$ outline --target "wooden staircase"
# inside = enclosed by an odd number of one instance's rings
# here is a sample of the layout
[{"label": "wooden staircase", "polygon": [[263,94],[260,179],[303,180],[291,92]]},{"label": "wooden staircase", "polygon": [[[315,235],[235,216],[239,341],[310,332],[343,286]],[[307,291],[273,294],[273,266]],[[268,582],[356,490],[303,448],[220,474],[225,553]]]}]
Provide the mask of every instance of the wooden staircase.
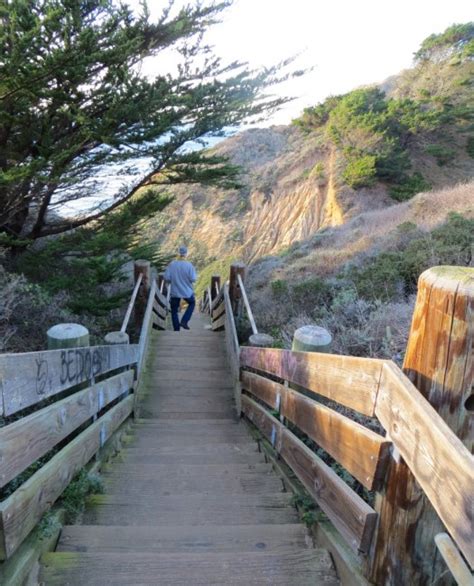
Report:
[{"label": "wooden staircase", "polygon": [[215,584],[330,585],[339,583],[329,554],[326,550],[315,549],[291,502],[291,497],[243,423],[236,419],[232,396],[232,384],[225,357],[223,333],[209,332],[205,315],[194,315],[190,331],[154,333],[151,339],[147,367],[142,384],[141,404],[130,442],[103,474],[106,493],[91,498],[82,525],[66,526],[63,530],[55,553],[43,555],[40,582],[46,585],[208,585]]}]

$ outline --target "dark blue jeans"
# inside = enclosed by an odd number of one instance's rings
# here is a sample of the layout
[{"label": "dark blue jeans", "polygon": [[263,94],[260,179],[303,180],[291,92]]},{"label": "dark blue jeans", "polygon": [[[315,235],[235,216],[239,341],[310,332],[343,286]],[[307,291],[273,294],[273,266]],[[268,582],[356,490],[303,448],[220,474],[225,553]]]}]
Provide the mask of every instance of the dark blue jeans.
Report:
[{"label": "dark blue jeans", "polygon": [[[177,297],[170,297],[170,304],[172,319],[173,327],[174,331],[180,331],[180,323],[178,315],[178,311],[180,304],[181,298]],[[188,306],[180,322],[186,325],[191,318],[193,311],[195,307],[195,299],[194,295],[189,298],[184,298],[188,305]]]}]

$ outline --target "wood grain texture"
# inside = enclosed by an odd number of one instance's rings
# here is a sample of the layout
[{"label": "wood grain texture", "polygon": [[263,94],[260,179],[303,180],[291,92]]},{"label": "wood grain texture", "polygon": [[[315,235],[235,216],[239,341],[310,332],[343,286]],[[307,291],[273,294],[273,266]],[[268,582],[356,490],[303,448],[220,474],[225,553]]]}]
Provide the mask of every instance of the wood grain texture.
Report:
[{"label": "wood grain texture", "polygon": [[250,393],[265,403],[270,407],[275,410],[279,409],[281,404],[281,399],[285,394],[287,388],[283,385],[262,376],[246,371],[242,371],[241,378],[241,383],[243,388]]},{"label": "wood grain texture", "polygon": [[217,296],[213,296],[212,301],[210,304],[210,309],[211,311],[215,309],[220,304],[223,299],[223,288],[221,288],[218,295]]},{"label": "wood grain texture", "polygon": [[373,416],[382,365],[384,361],[375,359],[351,357],[319,353],[294,352],[287,350],[247,347],[241,349],[241,366],[272,374],[285,380],[302,386],[312,391],[368,416]]},{"label": "wood grain texture", "polygon": [[203,526],[130,527],[118,526],[67,526],[63,528],[59,545],[57,551],[69,552],[102,551],[129,553],[134,552],[179,553],[195,553],[245,551],[259,551],[263,549],[275,552],[297,547],[301,549],[308,549],[305,527],[301,524],[263,525]]},{"label": "wood grain texture", "polygon": [[389,453],[390,442],[382,437],[352,420],[291,389],[256,374],[243,371],[242,376],[242,387],[272,408],[279,410],[281,415],[285,417],[298,427],[341,464],[360,482],[370,490],[379,485],[383,478]]},{"label": "wood grain texture", "polygon": [[474,485],[474,458],[442,419],[395,364],[386,363],[383,369],[380,389],[376,407],[376,414],[434,508],[472,567],[474,566],[474,495],[472,489]]},{"label": "wood grain texture", "polygon": [[38,352],[14,354],[8,354],[0,356],[0,388],[3,406],[3,413],[8,416],[57,394],[64,390],[116,369],[136,363],[138,359],[138,345],[123,344]]},{"label": "wood grain texture", "polygon": [[223,299],[222,299],[221,303],[217,305],[215,309],[212,310],[212,319],[215,320],[217,319],[224,313],[225,309],[225,303]]},{"label": "wood grain texture", "polygon": [[368,551],[375,526],[377,516],[376,512],[359,497],[323,461],[262,407],[247,396],[242,395],[242,411],[269,440],[321,508],[346,540],[349,546],[355,551]]},{"label": "wood grain texture", "polygon": [[377,516],[376,512],[351,489],[345,483],[337,474],[287,429],[283,429],[280,454],[331,521],[354,551],[368,552],[375,527]]},{"label": "wood grain texture", "polygon": [[134,584],[146,585],[159,584],[170,586],[181,586],[191,584],[195,586],[240,586],[244,584],[251,586],[270,584],[274,586],[287,586],[293,584],[300,586],[313,586],[317,584],[328,586],[337,586],[339,582],[335,574],[330,556],[325,550],[304,550],[273,553],[255,552],[240,553],[174,554],[138,553],[128,556],[118,553],[53,553],[44,555],[41,580],[49,586],[84,586],[101,586],[108,584],[127,586]]},{"label": "wood grain texture", "polygon": [[130,370],[112,377],[49,406],[0,429],[0,487],[5,485],[85,422],[100,411],[111,402],[129,390],[133,386],[134,372]]},{"label": "wood grain texture", "polygon": [[38,522],[44,513],[49,510],[71,481],[76,473],[88,462],[106,440],[131,413],[133,406],[133,396],[129,396],[113,408],[78,436],[57,454],[8,498],[0,504],[0,560],[10,557]]},{"label": "wood grain texture", "polygon": [[167,314],[167,310],[161,305],[156,301],[155,301],[153,305],[153,309],[156,314],[160,317],[164,319],[166,318]]},{"label": "wood grain texture", "polygon": [[440,533],[435,536],[435,543],[458,586],[474,586],[474,578],[455,545],[450,537],[447,533]]},{"label": "wood grain texture", "polygon": [[224,328],[226,319],[225,316],[226,315],[221,315],[218,319],[212,322],[212,330],[215,331]]},{"label": "wood grain texture", "polygon": [[383,480],[391,443],[379,435],[345,416],[308,398],[293,390],[287,389],[283,392],[280,413],[294,424],[334,458],[365,487],[371,490]]}]

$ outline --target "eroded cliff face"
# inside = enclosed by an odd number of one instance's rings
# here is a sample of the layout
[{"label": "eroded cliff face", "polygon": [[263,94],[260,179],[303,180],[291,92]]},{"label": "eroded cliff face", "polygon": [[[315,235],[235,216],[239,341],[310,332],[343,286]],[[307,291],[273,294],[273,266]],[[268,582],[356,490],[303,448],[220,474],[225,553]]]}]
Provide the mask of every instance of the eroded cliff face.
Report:
[{"label": "eroded cliff face", "polygon": [[175,188],[173,192],[175,199],[162,216],[147,228],[161,242],[164,249],[171,252],[182,242],[187,242],[192,256],[202,265],[216,258],[234,257],[249,262],[263,256],[281,251],[295,242],[305,240],[321,228],[342,224],[349,209],[353,212],[354,204],[346,192],[339,192],[336,179],[336,157],[334,152],[303,137],[298,130],[290,127],[275,127],[268,129],[250,130],[223,142],[216,150],[229,156],[232,162],[243,167],[242,181],[246,186],[239,191],[223,191],[199,187]]}]

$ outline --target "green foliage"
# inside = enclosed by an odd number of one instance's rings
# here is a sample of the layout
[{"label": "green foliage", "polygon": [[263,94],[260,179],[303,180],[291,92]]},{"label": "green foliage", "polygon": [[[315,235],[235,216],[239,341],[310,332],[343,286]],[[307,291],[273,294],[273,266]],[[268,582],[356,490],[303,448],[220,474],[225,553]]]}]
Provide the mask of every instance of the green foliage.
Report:
[{"label": "green foliage", "polygon": [[104,492],[104,488],[100,477],[96,475],[88,474],[83,468],[65,490],[62,495],[61,502],[66,511],[66,523],[71,524],[75,521],[80,514],[84,511],[86,498],[92,494],[100,494]]},{"label": "green foliage", "polygon": [[404,201],[409,199],[418,193],[428,191],[432,188],[431,184],[423,177],[421,173],[416,172],[413,175],[404,177],[401,182],[396,185],[391,186],[389,190],[390,196],[397,201]]},{"label": "green foliage", "polygon": [[280,298],[288,294],[289,290],[288,282],[284,280],[274,280],[276,281],[272,281],[270,285],[273,296],[277,298]]},{"label": "green foliage", "polygon": [[347,184],[355,189],[358,189],[362,187],[370,187],[375,183],[376,175],[376,157],[372,155],[364,155],[357,158],[350,159],[345,168],[342,175],[344,180]]},{"label": "green foliage", "polygon": [[[183,147],[191,143],[203,145],[208,138],[222,136],[225,128],[235,127],[247,117],[259,116],[287,101],[264,94],[265,88],[281,80],[278,66],[253,72],[240,63],[223,64],[203,39],[203,35],[231,1],[189,3],[174,11],[166,3],[156,19],[152,18],[145,2],[140,2],[137,10],[114,0],[11,0],[0,5],[0,61],[2,65],[0,125],[2,129],[0,184],[0,231],[33,239],[70,230],[104,215],[132,197],[137,189],[119,191],[105,209],[90,210],[85,217],[65,218],[48,212],[57,211],[61,203],[97,195],[97,176],[112,164],[115,173],[135,174],[138,183],[145,177],[136,164],[146,158],[155,170],[146,177],[147,183],[164,184],[202,182],[223,187],[236,187],[238,170],[224,158]],[[144,59],[161,55],[165,51],[174,52],[179,63],[174,72],[158,71],[153,79],[148,78],[140,65]]]},{"label": "green foliage", "polygon": [[472,58],[474,55],[474,22],[470,22],[465,24],[454,24],[446,29],[442,34],[433,34],[426,38],[422,43],[419,50],[415,54],[415,59],[419,61],[432,60],[444,60],[448,58],[452,59],[453,57],[464,58]]},{"label": "green foliage", "polygon": [[230,265],[237,260],[233,257],[225,257],[214,261],[205,266],[203,269],[198,271],[198,277],[195,289],[197,299],[198,298],[202,297],[204,292],[210,284],[212,275],[221,275],[222,283],[224,283],[230,271]]},{"label": "green foliage", "polygon": [[327,283],[322,279],[314,277],[300,282],[293,285],[291,289],[291,294],[293,302],[299,306],[304,307],[312,307],[320,305],[324,305],[331,295],[331,290]]},{"label": "green foliage", "polygon": [[470,157],[474,158],[474,136],[473,138],[472,136],[468,138],[466,146],[466,150]]},{"label": "green foliage", "polygon": [[425,148],[425,151],[432,156],[436,158],[438,165],[441,166],[446,165],[454,159],[456,153],[455,153],[454,149],[447,147],[443,145],[435,144],[431,144]]},{"label": "green foliage", "polygon": [[[420,274],[425,270],[434,265],[450,265],[469,266],[472,260],[472,252],[474,245],[474,220],[466,218],[456,213],[450,213],[446,222],[429,233],[417,237],[413,231],[413,238],[406,238],[405,244],[400,250],[384,252],[370,259],[362,266],[350,268],[346,276],[354,285],[359,295],[369,300],[380,299],[387,301],[416,292],[417,281]],[[406,236],[408,227],[401,226]]]},{"label": "green foliage", "polygon": [[163,255],[155,242],[140,241],[141,229],[141,222],[164,208],[170,200],[167,196],[162,196],[148,189],[89,227],[80,228],[75,231],[49,240],[40,248],[31,248],[16,258],[16,270],[23,273],[30,279],[37,282],[52,296],[65,291],[67,298],[67,307],[75,313],[86,313],[98,316],[104,315],[121,305],[130,294],[129,288],[123,289],[119,286],[127,277],[122,270],[124,263],[130,259],[146,259],[151,261],[158,270],[162,269],[169,259]]},{"label": "green foliage", "polygon": [[[407,199],[418,191],[427,189],[428,185],[417,172],[410,174],[413,149],[421,142],[416,138],[422,134],[425,141],[432,143],[425,151],[435,157],[439,165],[445,165],[454,159],[456,151],[441,141],[455,129],[466,132],[466,124],[474,120],[474,112],[472,104],[472,68],[470,62],[474,40],[474,22],[463,25],[454,25],[440,35],[433,35],[424,42],[417,56],[419,60],[439,59],[456,55],[464,63],[454,73],[449,70],[451,61],[438,70],[428,67],[427,72],[420,64],[409,79],[414,87],[407,86],[398,93],[407,97],[398,98],[388,97],[377,87],[357,89],[344,95],[330,98],[314,107],[305,109],[301,117],[293,122],[306,133],[317,132],[319,136],[325,134],[343,156],[342,180],[355,189],[372,186],[376,180],[389,183],[389,191],[397,201]],[[421,86],[420,81],[425,81],[426,87]],[[442,84],[438,78],[445,79]]]}]

